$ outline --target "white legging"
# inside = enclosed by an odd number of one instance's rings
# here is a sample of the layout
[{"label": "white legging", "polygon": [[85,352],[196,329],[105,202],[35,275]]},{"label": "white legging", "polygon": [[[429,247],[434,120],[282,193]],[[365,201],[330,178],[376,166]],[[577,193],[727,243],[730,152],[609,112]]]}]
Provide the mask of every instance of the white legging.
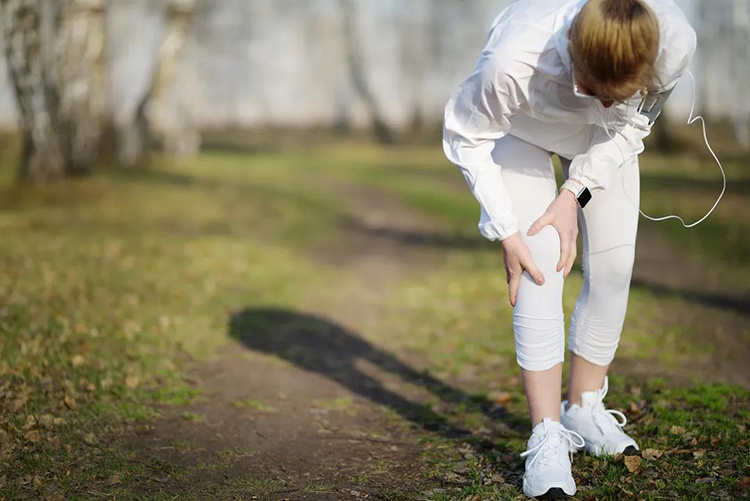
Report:
[{"label": "white legging", "polygon": [[[632,157],[613,176],[608,189],[594,191],[592,200],[584,208],[578,210],[579,232],[583,241],[582,259],[584,282],[571,316],[568,350],[596,365],[608,365],[614,358],[624,323],[633,268],[638,219],[640,199],[640,182],[638,158]],[[535,261],[545,276],[545,285],[537,285],[524,269],[513,313],[515,343],[518,365],[527,370],[540,372],[564,361],[565,345],[564,335],[565,329],[562,302],[564,271],[555,272],[560,256],[560,239],[556,229],[549,224],[533,237],[525,235],[531,224],[544,213],[558,193],[551,153],[511,135],[507,135],[497,141],[493,153],[494,160],[499,166],[519,222],[519,230]],[[564,178],[568,178],[569,161],[561,158]],[[629,203],[623,191],[623,175],[626,194],[634,204]]]}]

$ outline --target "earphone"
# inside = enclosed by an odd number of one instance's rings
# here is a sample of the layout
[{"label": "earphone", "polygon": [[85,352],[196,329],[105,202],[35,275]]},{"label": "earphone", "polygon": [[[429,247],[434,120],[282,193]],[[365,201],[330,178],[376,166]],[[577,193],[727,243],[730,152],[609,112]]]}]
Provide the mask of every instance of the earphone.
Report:
[{"label": "earphone", "polygon": [[[686,229],[697,225],[706,219],[714,210],[725,193],[727,182],[725,173],[721,163],[717,156],[711,147],[707,136],[705,119],[699,115],[694,117],[695,103],[696,94],[695,89],[696,85],[694,75],[688,70],[685,71],[691,78],[693,94],[689,116],[687,120],[687,125],[692,125],[696,120],[700,119],[702,124],[702,130],[705,144],[719,167],[723,177],[723,188],[718,198],[711,208],[702,218],[695,222],[687,225],[681,217],[676,215],[670,215],[662,217],[654,218],[646,214],[630,199],[625,188],[624,176],[622,176],[623,192],[629,203],[639,210],[640,214],[652,221],[663,221],[669,219],[678,219]],[[631,156],[635,156],[638,154],[625,155],[617,142],[614,142],[623,157],[623,166]],[[610,139],[614,140],[615,136],[610,136],[608,127],[602,126]],[[639,107],[638,114],[642,110],[645,100],[644,98]],[[622,134],[619,130],[615,129],[615,135],[619,132]]]}]

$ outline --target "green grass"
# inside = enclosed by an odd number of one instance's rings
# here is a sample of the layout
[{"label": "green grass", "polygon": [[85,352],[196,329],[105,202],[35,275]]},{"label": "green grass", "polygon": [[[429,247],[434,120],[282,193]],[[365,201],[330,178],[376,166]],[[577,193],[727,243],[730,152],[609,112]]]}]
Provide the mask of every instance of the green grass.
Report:
[{"label": "green grass", "polygon": [[[609,459],[597,458],[582,452],[574,455],[574,471],[581,498],[603,500],[640,499],[647,500],[672,499],[738,499],[748,494],[740,485],[740,478],[750,470],[750,447],[747,441],[748,410],[746,393],[725,385],[701,385],[688,389],[669,389],[655,380],[643,386],[631,387],[626,391],[613,391],[607,399],[626,409],[633,403],[638,412],[628,411],[632,422],[626,428],[641,444],[642,450],[653,449],[659,457],[655,459],[642,459],[636,471],[630,471],[621,458]],[[431,500],[471,499],[475,494],[480,499],[507,500],[518,499],[518,486],[523,470],[523,462],[517,455],[525,449],[525,438],[504,438],[493,450],[469,456],[455,455],[453,461],[446,460],[444,452],[426,451],[427,460],[433,463],[432,476],[465,484],[444,489],[429,496]]]},{"label": "green grass", "polygon": [[[129,498],[146,474],[184,480],[188,473],[156,460],[150,465],[137,464],[117,443],[132,425],[157,419],[163,406],[187,404],[203,397],[183,374],[228,341],[227,323],[230,313],[252,306],[298,309],[307,290],[327,291],[341,273],[311,258],[309,251],[330,240],[346,237],[339,225],[347,207],[325,181],[332,178],[383,189],[443,223],[447,235],[472,241],[471,247],[446,247],[444,264],[426,277],[404,280],[390,296],[372,300],[382,313],[361,335],[387,353],[418,352],[436,377],[469,383],[461,389],[470,397],[446,411],[448,421],[476,430],[488,424],[480,407],[499,392],[508,392],[509,424],[521,428],[528,423],[515,362],[502,259],[495,245],[483,245],[476,229],[478,210],[458,172],[444,161],[439,148],[414,146],[385,149],[355,140],[276,150],[263,149],[253,152],[211,150],[193,159],[176,161],[157,156],[151,170],[142,172],[99,171],[96,176],[44,187],[17,187],[11,182],[18,149],[6,141],[0,162],[0,232],[11,237],[0,241],[0,499],[41,498],[58,494],[64,499]],[[624,465],[579,455],[575,464],[587,498],[620,500],[625,489],[644,499],[736,499],[745,493],[738,484],[750,471],[747,441],[748,392],[736,387],[702,384],[677,390],[658,380],[640,382],[637,389],[614,377],[612,400],[620,408],[645,401],[633,426],[644,446],[665,451],[687,449],[689,453],[668,453],[631,474]],[[425,436],[425,474],[441,485],[428,499],[516,499],[525,436],[505,430],[492,450],[466,457],[463,442]],[[669,300],[638,289],[632,293],[621,354],[669,367],[687,363],[705,349],[687,325],[660,328],[660,305]],[[747,167],[731,164],[731,197],[708,223],[683,233],[664,227],[670,236],[708,261],[735,267],[739,277],[748,275],[746,213],[737,209],[746,199]],[[700,215],[702,208],[692,200],[710,201],[713,190],[685,179],[706,166],[684,158],[650,157],[644,164],[644,205],[647,210],[683,210]],[[247,476],[225,484],[226,497],[250,493],[261,496],[277,487],[275,481]],[[565,310],[569,315],[582,279],[575,273],[566,281]],[[422,499],[424,494],[381,488],[383,499]],[[321,407],[353,413],[351,398],[319,402]],[[236,406],[269,413],[273,409],[260,400],[243,400]],[[436,396],[417,410],[429,420],[443,390],[435,389]],[[369,472],[354,475],[352,483],[367,485]],[[148,499],[173,499],[174,495],[163,491]],[[198,499],[206,492],[196,487],[186,495]],[[185,413],[186,421],[201,421],[202,415]],[[671,434],[672,425],[685,427],[685,434]],[[322,484],[309,492],[326,492]]]}]

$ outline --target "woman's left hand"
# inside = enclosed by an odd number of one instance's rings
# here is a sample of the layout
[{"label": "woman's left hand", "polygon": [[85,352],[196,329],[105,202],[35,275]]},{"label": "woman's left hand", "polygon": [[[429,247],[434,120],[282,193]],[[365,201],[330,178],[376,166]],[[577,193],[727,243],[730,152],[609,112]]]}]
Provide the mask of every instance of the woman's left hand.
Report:
[{"label": "woman's left hand", "polygon": [[560,259],[556,267],[557,272],[564,268],[564,277],[568,276],[571,271],[577,255],[577,237],[578,233],[577,218],[578,204],[573,193],[567,189],[563,189],[553,202],[549,206],[545,213],[533,223],[527,233],[528,236],[533,236],[546,226],[551,225],[558,231],[560,238]]}]

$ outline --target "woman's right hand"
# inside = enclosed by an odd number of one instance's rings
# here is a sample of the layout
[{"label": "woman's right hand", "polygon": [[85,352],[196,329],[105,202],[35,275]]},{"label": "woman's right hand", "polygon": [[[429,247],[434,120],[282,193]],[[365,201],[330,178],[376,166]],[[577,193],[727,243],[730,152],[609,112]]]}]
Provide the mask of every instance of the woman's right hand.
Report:
[{"label": "woman's right hand", "polygon": [[501,241],[506,272],[506,280],[509,286],[509,298],[511,306],[515,307],[516,300],[522,274],[524,269],[528,270],[533,279],[538,285],[542,285],[546,282],[543,274],[534,261],[530,250],[521,237],[520,232],[517,232]]}]

